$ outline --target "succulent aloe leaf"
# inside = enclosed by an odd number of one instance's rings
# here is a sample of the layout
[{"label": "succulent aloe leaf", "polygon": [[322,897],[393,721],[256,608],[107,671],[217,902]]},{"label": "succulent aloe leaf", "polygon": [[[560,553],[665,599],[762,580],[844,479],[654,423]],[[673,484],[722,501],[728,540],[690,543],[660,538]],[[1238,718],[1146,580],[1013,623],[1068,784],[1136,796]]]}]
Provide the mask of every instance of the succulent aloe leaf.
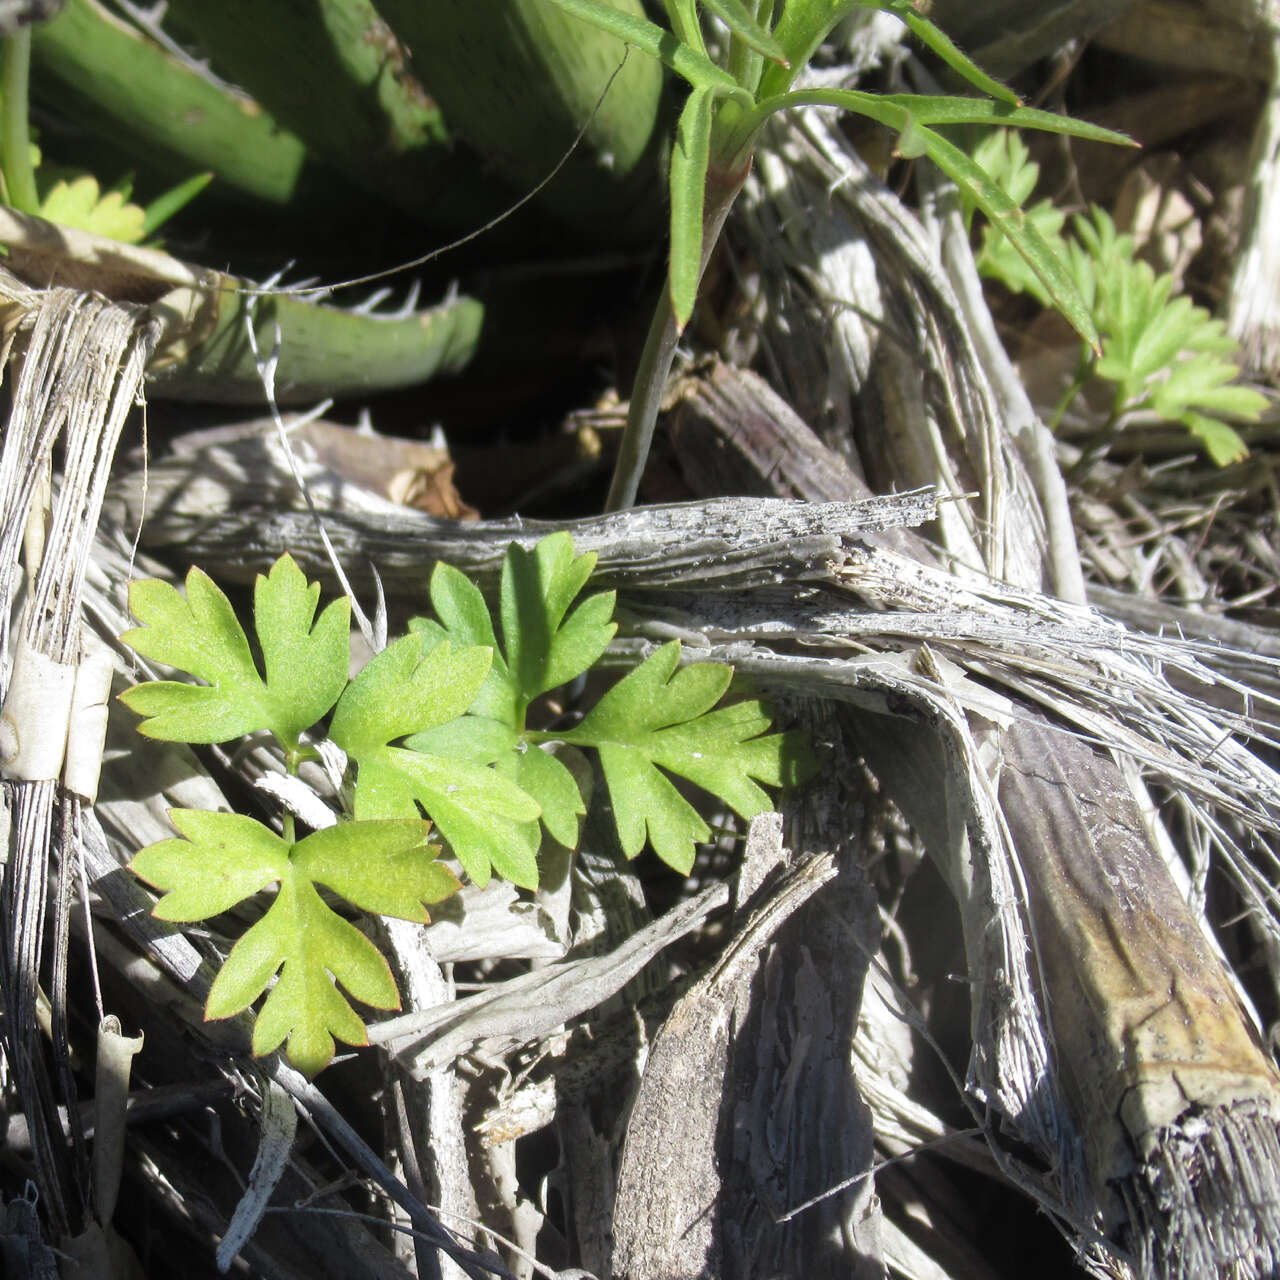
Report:
[{"label": "succulent aloe leaf", "polygon": [[194,170],[212,170],[220,183],[276,205],[287,203],[294,195],[307,154],[305,145],[255,102],[223,88],[186,66],[141,32],[111,14],[95,0],[70,0],[59,17],[34,29],[32,51],[35,95],[53,97],[60,112],[75,114],[86,128],[100,132],[115,146],[123,139],[158,167],[184,179]]},{"label": "succulent aloe leaf", "polygon": [[[412,53],[410,68],[441,108],[451,133],[479,152],[491,172],[519,195],[532,190],[560,165],[556,176],[534,199],[558,220],[598,239],[650,241],[663,216],[658,161],[664,138],[662,124],[663,70],[655,61],[630,50],[619,37],[574,17],[549,0],[378,0],[378,10]],[[613,0],[607,9],[646,27],[641,0]]]},{"label": "succulent aloe leaf", "polygon": [[253,95],[276,119],[303,139],[309,152],[376,195],[434,224],[473,227],[493,212],[494,201],[483,176],[451,147],[442,112],[409,69],[407,52],[370,0],[315,0],[311,3],[262,4],[259,0],[171,0],[165,19],[208,54],[216,71]]},{"label": "succulent aloe leaf", "polygon": [[260,297],[237,291],[240,282],[224,276],[225,288],[215,294],[217,313],[211,334],[183,360],[152,371],[151,393],[166,398],[211,400],[223,403],[261,403],[263,391],[246,329],[245,314],[252,309],[259,351],[272,351],[278,327],[280,346],[276,380],[276,398],[282,404],[409,386],[462,368],[474,353],[483,322],[484,306],[474,298],[455,298],[435,308],[399,317],[348,311],[283,294]]}]

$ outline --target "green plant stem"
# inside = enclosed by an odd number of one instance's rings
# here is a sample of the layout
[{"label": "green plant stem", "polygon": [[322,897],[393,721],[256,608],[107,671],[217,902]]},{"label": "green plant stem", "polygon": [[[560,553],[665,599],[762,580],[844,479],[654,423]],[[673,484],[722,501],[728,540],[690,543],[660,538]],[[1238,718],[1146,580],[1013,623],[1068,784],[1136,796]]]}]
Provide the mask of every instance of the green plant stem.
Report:
[{"label": "green plant stem", "polygon": [[5,40],[3,58],[3,137],[0,146],[0,156],[10,205],[21,212],[38,213],[40,204],[30,159],[28,104],[31,34],[30,27],[21,27],[16,33]]},{"label": "green plant stem", "polygon": [[1047,424],[1049,430],[1055,434],[1068,409],[1092,376],[1096,360],[1092,358],[1092,353],[1086,348],[1085,353],[1070,384],[1065,390],[1057,403]]},{"label": "green plant stem", "polygon": [[[680,335],[668,287],[664,287],[653,316],[635,378],[619,453],[605,505],[606,512],[624,510],[634,506],[640,480],[649,454],[656,422]],[[750,155],[731,176],[714,169],[708,172],[706,196],[703,213],[703,233],[699,279],[704,271],[727,215],[750,170]]]}]

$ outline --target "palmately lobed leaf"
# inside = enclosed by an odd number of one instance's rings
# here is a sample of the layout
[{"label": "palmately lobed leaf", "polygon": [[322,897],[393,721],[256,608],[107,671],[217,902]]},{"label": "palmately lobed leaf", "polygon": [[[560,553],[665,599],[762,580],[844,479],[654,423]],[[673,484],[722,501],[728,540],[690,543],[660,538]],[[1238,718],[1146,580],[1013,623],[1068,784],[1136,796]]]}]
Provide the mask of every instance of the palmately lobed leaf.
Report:
[{"label": "palmately lobed leaf", "polygon": [[356,798],[357,818],[407,817],[420,809],[429,815],[470,878],[480,886],[486,885],[494,868],[510,881],[527,888],[537,888],[537,820],[541,812],[538,803],[504,774],[484,765],[389,746],[361,757]]},{"label": "palmately lobed leaf", "polygon": [[573,679],[591,667],[601,656],[617,629],[612,619],[615,602],[614,592],[597,593],[569,611],[595,567],[596,557],[593,553],[576,554],[570,534],[559,531],[540,540],[531,552],[511,543],[504,559],[500,595],[504,659],[521,701],[526,705],[534,698]]},{"label": "palmately lobed leaf", "polygon": [[136,874],[166,892],[153,911],[161,919],[194,921],[218,914],[275,883],[279,891],[263,916],[237,942],[210,988],[205,1017],[224,1018],[246,1009],[280,975],[254,1025],[254,1052],[266,1054],[288,1039],[289,1060],[312,1076],[332,1058],[335,1037],[353,1045],[368,1042],[362,1020],[334,983],[335,978],[352,998],[378,1008],[398,1008],[398,995],[386,961],[362,933],[328,906],[316,890],[321,884],[360,909],[424,923],[429,919],[425,905],[446,898],[460,886],[454,874],[435,860],[438,849],[427,843],[430,824],[418,819],[378,822],[345,822],[311,834],[293,844],[243,815],[177,809],[170,816],[183,838],[162,841],[140,852],[131,865]]},{"label": "palmately lobed leaf", "polygon": [[207,919],[258,893],[287,873],[290,845],[260,823],[243,815],[192,810],[170,810],[170,819],[182,837],[160,841],[140,851],[130,863],[130,870],[164,894],[152,913],[161,919],[184,922]]},{"label": "palmately lobed leaf", "polygon": [[488,674],[494,657],[491,649],[469,646],[457,649],[445,640],[424,654],[422,636],[412,633],[390,644],[366,664],[339,699],[330,727],[330,738],[356,761],[399,738],[443,724],[463,714],[470,707]]},{"label": "palmately lobed leaf", "polygon": [[595,747],[599,752],[622,847],[629,857],[639,853],[647,839],[665,862],[685,874],[692,866],[696,844],[709,838],[708,825],[661,770],[683,777],[719,798],[746,819],[769,808],[769,798],[757,782],[775,785],[800,781],[807,774],[801,740],[794,734],[766,734],[770,721],[759,702],[747,701],[712,710],[732,680],[732,669],[720,663],[696,663],[679,670],[680,644],[676,640],[661,647],[605,694],[579,725],[559,736],[569,744]]},{"label": "palmately lobed leaf", "polygon": [[255,627],[263,658],[268,693],[275,718],[277,737],[296,736],[317,722],[333,708],[347,684],[350,658],[350,606],[346,598],[331,602],[316,620],[320,583],[310,582],[288,554],[279,557],[266,576],[257,575],[254,588]]},{"label": "palmately lobed leaf", "polygon": [[295,871],[326,887],[363,911],[426,924],[430,920],[424,904],[441,901],[462,887],[454,874],[436,859],[440,848],[427,843],[430,824],[419,819],[346,822],[312,833],[294,847],[292,860]]},{"label": "palmately lobed leaf", "polygon": [[335,1038],[354,1045],[367,1044],[367,1033],[358,1014],[334,984],[337,979],[351,996],[375,1008],[398,1009],[400,999],[387,963],[370,941],[354,926],[329,909],[306,876],[295,871],[281,881],[280,891],[265,915],[237,943],[213,983],[206,1007],[206,1018],[228,1017],[246,1008],[260,995],[278,969],[280,974],[253,1026],[254,1054],[267,1054],[288,1040],[286,1051],[291,1063],[311,1077],[331,1061]]},{"label": "palmately lobed leaf", "polygon": [[310,583],[287,554],[255,582],[255,627],[266,662],[267,679],[260,675],[245,634],[226,595],[202,571],[193,568],[187,576],[185,597],[170,584],[152,579],[130,584],[130,610],[141,625],[120,637],[140,655],[187,672],[206,683],[204,687],[171,681],[145,682],[121,694],[121,701],[145,718],[138,730],[149,737],[196,743],[220,742],[263,730],[271,731],[288,751],[296,746],[299,735],[329,712],[346,682],[349,647],[349,606],[345,600],[331,603],[312,627],[319,596],[319,585]]}]

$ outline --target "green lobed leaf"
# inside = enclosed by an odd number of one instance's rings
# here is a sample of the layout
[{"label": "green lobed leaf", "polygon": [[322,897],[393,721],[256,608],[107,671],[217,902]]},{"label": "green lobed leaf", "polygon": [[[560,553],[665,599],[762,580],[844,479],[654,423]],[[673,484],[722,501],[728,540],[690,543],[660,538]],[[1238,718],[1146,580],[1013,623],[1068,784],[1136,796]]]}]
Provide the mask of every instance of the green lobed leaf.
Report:
[{"label": "green lobed leaf", "polygon": [[163,840],[141,850],[130,863],[130,869],[143,880],[165,893],[152,913],[159,919],[188,923],[217,915],[272,884],[286,873],[291,846],[256,820],[237,814],[171,809],[169,818],[182,837]]},{"label": "green lobed leaf", "polygon": [[440,561],[434,568],[429,585],[429,596],[439,621],[418,617],[410,620],[409,628],[422,636],[425,652],[447,637],[456,647],[473,645],[491,648],[493,655],[491,668],[470,709],[474,714],[516,725],[520,713],[518,688],[511,678],[498,645],[490,612],[479,588],[459,570]]},{"label": "green lobed leaf", "polygon": [[131,244],[139,243],[146,236],[146,213],[141,207],[128,202],[128,195],[120,189],[102,192],[96,178],[85,174],[71,181],[59,180],[51,188],[41,202],[38,212],[46,220]]},{"label": "green lobed leaf", "polygon": [[254,1052],[268,1053],[287,1039],[290,1062],[312,1076],[332,1058],[335,1037],[353,1045],[368,1042],[361,1019],[335,984],[334,979],[354,998],[378,1008],[398,1008],[398,994],[385,961],[364,935],[325,904],[314,886],[321,883],[357,907],[422,923],[429,919],[423,904],[440,900],[459,888],[455,876],[433,860],[438,850],[426,843],[430,825],[422,820],[342,823],[291,843],[243,815],[176,810],[170,816],[183,838],[161,841],[140,852],[131,865],[136,874],[165,892],[153,911],[158,918],[188,921],[214,916],[274,883],[279,891],[265,914],[238,940],[211,987],[205,1011],[208,1019],[227,1017],[248,1007],[280,975],[254,1025]]},{"label": "green lobed leaf", "polygon": [[349,607],[345,599],[331,603],[313,624],[320,586],[310,583],[287,553],[255,581],[255,623],[267,673],[265,681],[257,669],[245,634],[227,597],[203,571],[193,568],[186,578],[186,598],[170,584],[154,579],[130,584],[129,608],[141,625],[120,638],[144,657],[184,670],[207,683],[205,687],[169,681],[145,682],[121,694],[121,701],[145,718],[138,730],[149,737],[196,743],[220,742],[261,730],[270,730],[288,750],[295,748],[300,734],[328,713],[346,683],[349,654]]},{"label": "green lobed leaf", "polygon": [[355,800],[356,818],[408,816],[421,809],[428,814],[472,881],[483,888],[493,870],[522,887],[537,888],[538,803],[509,778],[494,768],[397,747],[386,747],[365,752],[359,759],[359,776]]},{"label": "green lobed leaf", "polygon": [[504,557],[500,595],[500,612],[506,665],[515,687],[520,716],[516,726],[522,729],[524,708],[538,695],[569,682],[590,668],[601,656],[618,627],[611,621],[616,601],[615,592],[597,593],[569,610],[595,568],[596,556],[592,553],[576,554],[570,534],[560,531],[541,539],[530,553],[513,542]]},{"label": "green lobed leaf", "polygon": [[509,725],[474,714],[469,714],[432,730],[409,737],[404,745],[411,750],[444,759],[476,765],[498,765],[504,775],[518,787],[522,795],[533,799],[541,811],[541,821],[553,838],[566,847],[575,847],[577,840],[579,818],[585,814],[585,806],[573,776],[558,759],[525,741],[519,733]]},{"label": "green lobed leaf", "polygon": [[702,271],[703,218],[714,106],[713,93],[708,89],[695,89],[688,98],[678,120],[675,146],[671,156],[669,178],[671,205],[670,292],[677,325],[682,330],[692,315]]},{"label": "green lobed leaf", "polygon": [[1183,414],[1180,420],[1203,446],[1216,466],[1223,467],[1242,460],[1248,455],[1248,448],[1239,433],[1223,422],[1190,411]]},{"label": "green lobed leaf", "polygon": [[352,1045],[367,1045],[367,1033],[360,1017],[335,984],[334,978],[355,998],[375,1008],[398,1009],[399,997],[387,963],[371,942],[358,930],[327,907],[311,883],[291,873],[282,879],[277,896],[265,915],[237,943],[211,986],[205,1015],[212,1020],[240,1012],[261,994],[278,970],[279,975],[255,1021],[252,1043],[256,1055],[269,1053],[287,1041],[286,1052],[291,1063],[310,1077],[331,1061],[337,1039]]},{"label": "green lobed leaf", "polygon": [[1258,391],[1235,384],[1239,369],[1229,358],[1239,349],[1222,322],[1184,295],[1175,295],[1176,282],[1171,274],[1157,274],[1147,262],[1133,259],[1134,238],[1117,232],[1109,215],[1095,207],[1089,220],[1078,216],[1074,224],[1080,242],[1072,256],[1078,276],[1090,276],[1090,300],[1104,344],[1094,372],[1115,384],[1116,414],[1148,406],[1166,420],[1183,423],[1203,445],[1218,466],[1239,460],[1247,451],[1238,431],[1209,415],[1225,413],[1255,420],[1268,402]]},{"label": "green lobed leaf", "polygon": [[[476,731],[459,729],[455,723],[474,702],[491,669],[493,650],[472,645],[456,649],[446,637],[424,654],[422,634],[411,634],[390,645],[361,671],[338,703],[329,734],[357,766],[354,812],[357,819],[408,818],[426,812],[474,882],[484,886],[494,867],[515,883],[536,888],[536,824],[540,806],[513,781],[476,758],[482,754],[472,748],[470,759],[424,753],[391,745],[397,739],[432,733],[455,722],[454,735]],[[447,744],[448,735],[418,738],[418,742]],[[503,725],[495,721],[489,731],[500,732]]]},{"label": "green lobed leaf", "polygon": [[357,760],[399,738],[443,724],[463,714],[473,702],[492,666],[493,650],[476,646],[454,647],[446,640],[424,654],[422,637],[413,633],[400,638],[371,659],[344,691],[336,706],[330,728],[330,737],[352,758]]},{"label": "green lobed leaf", "polygon": [[712,711],[732,679],[732,669],[719,663],[697,663],[679,670],[680,644],[677,640],[661,647],[605,694],[577,728],[556,736],[570,744],[598,748],[622,847],[630,858],[639,853],[648,839],[662,860],[685,874],[691,868],[697,842],[709,838],[706,823],[661,770],[681,776],[719,797],[745,818],[768,809],[770,801],[757,782],[776,785],[799,780],[807,768],[800,742],[793,734],[764,735],[770,721],[758,702],[745,702]]},{"label": "green lobed leaf", "polygon": [[520,788],[537,802],[541,810],[541,822],[552,838],[567,848],[576,848],[579,836],[579,820],[586,815],[586,807],[577,782],[568,768],[554,755],[532,744],[524,744],[525,748],[515,756],[515,781]]}]

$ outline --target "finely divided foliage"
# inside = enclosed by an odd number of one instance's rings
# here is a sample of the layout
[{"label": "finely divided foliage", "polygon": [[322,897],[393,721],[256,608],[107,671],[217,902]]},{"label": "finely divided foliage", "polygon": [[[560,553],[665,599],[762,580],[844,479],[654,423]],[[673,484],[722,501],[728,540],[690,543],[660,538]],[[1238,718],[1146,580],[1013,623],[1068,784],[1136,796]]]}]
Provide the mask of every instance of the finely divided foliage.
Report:
[{"label": "finely divided foliage", "polygon": [[[1084,347],[1077,377],[1059,409],[1059,418],[1087,379],[1096,375],[1114,386],[1112,409],[1105,430],[1114,429],[1126,415],[1146,410],[1186,427],[1219,466],[1239,460],[1248,452],[1240,435],[1219,414],[1255,421],[1268,402],[1260,392],[1236,383],[1238,343],[1227,333],[1224,323],[1177,291],[1175,278],[1136,258],[1134,237],[1118,231],[1109,215],[1096,205],[1072,219],[1070,234],[1066,230],[1066,215],[1045,198],[1024,209],[1024,217],[1065,264],[1101,338],[1101,353]],[[1024,142],[1013,132],[993,131],[974,148],[974,159],[1017,206],[1023,205],[1034,192],[1040,174]],[[995,224],[984,227],[977,263],[981,272],[1015,292],[1027,292],[1045,307],[1055,301]]]},{"label": "finely divided foliage", "polygon": [[162,919],[187,922],[213,917],[273,888],[271,905],[237,942],[211,988],[205,1015],[217,1019],[243,1011],[270,987],[254,1027],[253,1050],[265,1054],[286,1043],[291,1062],[313,1075],[331,1061],[335,1040],[367,1044],[366,1029],[347,996],[377,1008],[397,1008],[399,999],[386,963],[363,933],[328,904],[320,888],[361,910],[426,923],[425,906],[453,894],[460,882],[427,839],[432,829],[470,878],[482,886],[494,871],[526,889],[538,886],[537,852],[544,834],[572,849],[586,805],[574,776],[554,753],[555,744],[597,750],[624,852],[632,858],[649,842],[664,861],[686,873],[711,828],[668,775],[684,778],[747,818],[769,807],[765,786],[799,781],[810,768],[805,745],[795,733],[769,734],[769,716],[753,699],[715,707],[730,686],[731,668],[710,662],[681,668],[679,643],[664,645],[605,693],[583,720],[559,730],[529,728],[529,710],[538,698],[590,670],[615,634],[613,592],[580,596],[594,566],[594,555],[576,555],[570,536],[560,532],[527,551],[513,544],[503,566],[497,628],[480,590],[459,571],[438,564],[429,587],[435,618],[416,619],[409,634],[390,644],[349,681],[349,608],[338,600],[316,615],[320,594],[286,554],[254,586],[254,619],[261,670],[229,600],[205,574],[192,569],[183,594],[158,580],[133,584],[129,604],[141,626],[122,637],[139,654],[193,674],[206,684],[148,681],[122,694],[147,736],[201,744],[265,731],[277,738],[290,773],[314,754],[303,737],[332,712],[327,735],[346,752],[353,773],[352,812],[325,829],[295,839],[293,816],[283,815],[280,835],[248,816],[173,810],[178,836],[143,849],[130,865],[141,878],[164,892],[154,912]]}]

